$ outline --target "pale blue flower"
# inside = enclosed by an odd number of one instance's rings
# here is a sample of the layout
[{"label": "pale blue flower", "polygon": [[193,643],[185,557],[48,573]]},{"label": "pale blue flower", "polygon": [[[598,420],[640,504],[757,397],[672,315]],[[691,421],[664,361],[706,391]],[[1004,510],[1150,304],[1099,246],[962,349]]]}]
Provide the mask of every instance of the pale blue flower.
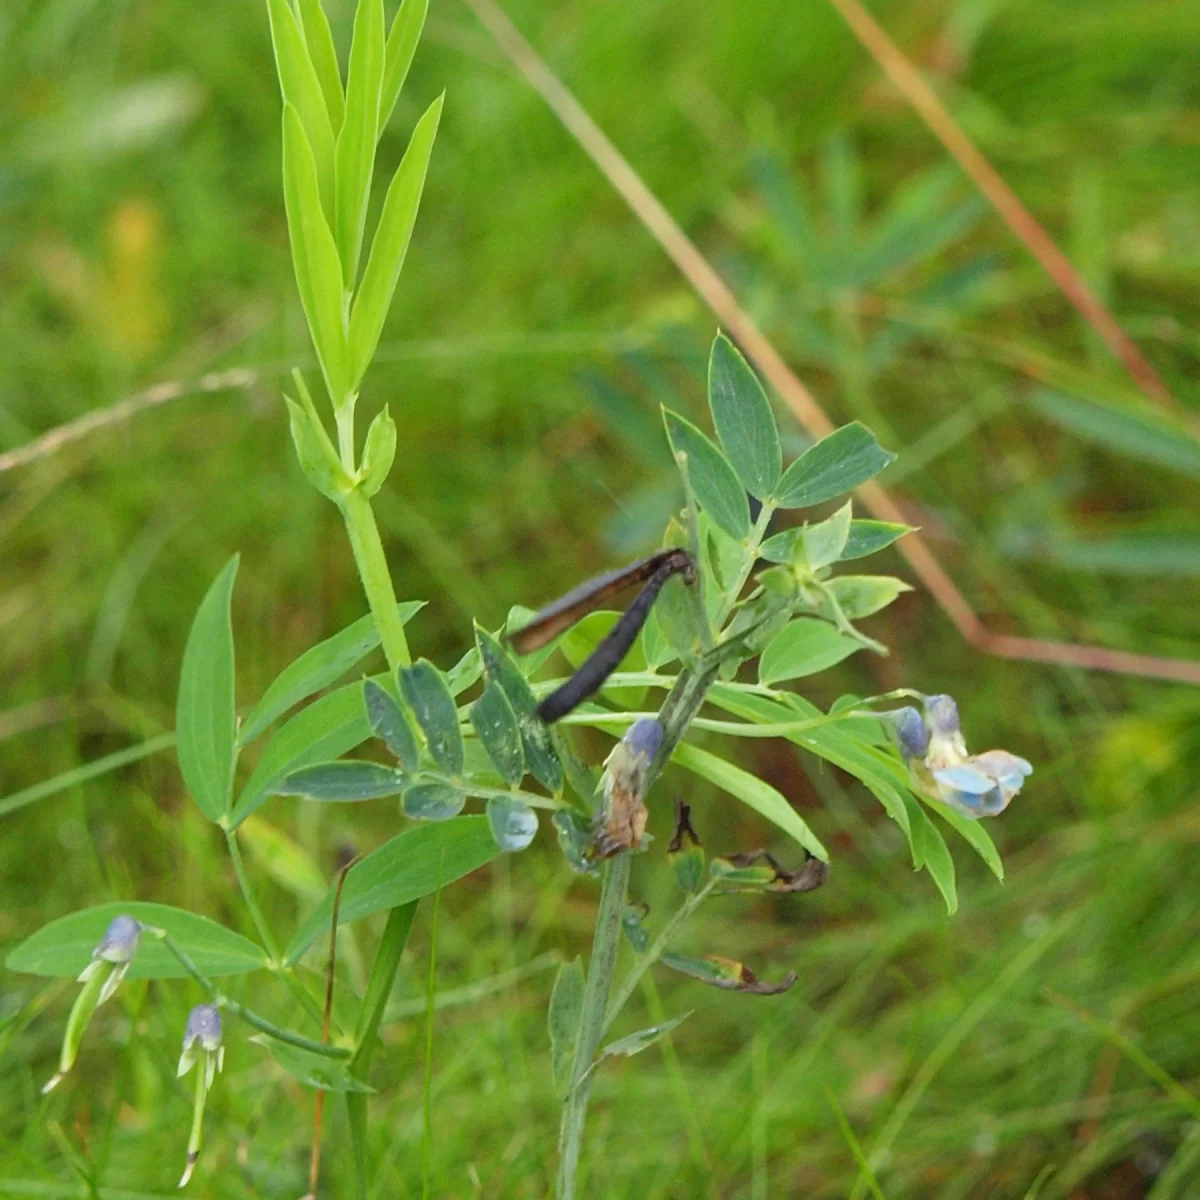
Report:
[{"label": "pale blue flower", "polygon": [[996,815],[1006,808],[1033,770],[1028,760],[1003,750],[992,750],[976,755],[968,754],[963,737],[957,704],[948,694],[924,697],[924,715],[911,706],[879,715],[898,746],[916,787],[971,818]]},{"label": "pale blue flower", "polygon": [[184,1188],[193,1173],[200,1152],[205,1102],[216,1073],[223,1068],[224,1052],[222,1041],[222,1022],[218,1007],[210,1004],[199,1004],[190,1011],[186,1024],[177,1076],[182,1077],[203,1057],[203,1067],[197,1075],[192,1124],[185,1169],[178,1186]]},{"label": "pale blue flower", "polygon": [[86,982],[108,967],[108,973],[97,1001],[97,1006],[110,998],[128,970],[139,946],[142,926],[136,919],[126,915],[119,915],[111,921],[103,937],[93,950],[91,960],[78,977],[78,982]]}]

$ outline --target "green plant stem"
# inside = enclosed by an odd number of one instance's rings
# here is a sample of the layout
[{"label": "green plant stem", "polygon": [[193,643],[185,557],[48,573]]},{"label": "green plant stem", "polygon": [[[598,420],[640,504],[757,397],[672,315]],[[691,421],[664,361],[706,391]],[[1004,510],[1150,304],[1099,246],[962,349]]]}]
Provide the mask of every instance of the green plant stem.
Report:
[{"label": "green plant stem", "polygon": [[[366,992],[359,1013],[355,1034],[355,1049],[350,1065],[351,1073],[365,1082],[376,1043],[376,1037],[417,908],[417,901],[391,909],[371,970]],[[346,1098],[352,1145],[355,1162],[355,1196],[360,1200],[365,1200],[368,1194],[369,1168],[367,1138],[367,1094],[348,1092]]]},{"label": "green plant stem", "polygon": [[605,1026],[605,1016],[619,945],[621,923],[631,866],[631,856],[624,852],[606,863],[593,941],[593,950],[582,1007],[579,1035],[572,1064],[569,1090],[564,1104],[560,1132],[560,1159],[556,1192],[557,1200],[573,1200],[579,1159],[591,1085],[591,1070]]},{"label": "green plant stem", "polygon": [[374,514],[368,498],[357,488],[343,496],[340,506],[364,590],[375,620],[389,665],[393,672],[400,666],[408,665],[411,659],[403,623],[398,612],[396,597]]},{"label": "green plant stem", "polygon": [[[596,1053],[608,1024],[609,998],[612,987],[632,859],[627,852],[607,861],[593,939],[593,950],[585,991],[578,1037],[560,1129],[560,1160],[556,1191],[557,1200],[573,1200]],[[647,771],[644,789],[648,791],[670,758],[705,699],[708,690],[717,676],[716,664],[703,660],[696,666],[682,669],[658,713],[665,732],[662,746]]]},{"label": "green plant stem", "polygon": [[663,928],[654,941],[643,954],[639,955],[617,989],[608,1006],[605,1017],[603,1032],[607,1032],[638,986],[646,972],[656,963],[679,930],[709,896],[715,885],[710,881],[698,891],[690,895]]},{"label": "green plant stem", "polygon": [[758,557],[758,551],[776,507],[772,501],[764,501],[758,518],[747,540],[743,560],[737,576],[730,588],[725,594],[713,624],[718,630],[724,625],[753,569]]},{"label": "green plant stem", "polygon": [[340,1059],[350,1059],[353,1052],[349,1048],[333,1046],[300,1035],[279,1026],[225,995],[199,969],[191,958],[167,931],[147,926],[146,932],[158,938],[183,967],[186,973],[202,987],[215,1004],[275,1039],[326,1057]]},{"label": "green plant stem", "polygon": [[279,960],[278,949],[273,936],[252,890],[235,832],[231,830],[225,830],[225,836],[236,879],[254,924],[271,961],[272,967],[276,966]]}]

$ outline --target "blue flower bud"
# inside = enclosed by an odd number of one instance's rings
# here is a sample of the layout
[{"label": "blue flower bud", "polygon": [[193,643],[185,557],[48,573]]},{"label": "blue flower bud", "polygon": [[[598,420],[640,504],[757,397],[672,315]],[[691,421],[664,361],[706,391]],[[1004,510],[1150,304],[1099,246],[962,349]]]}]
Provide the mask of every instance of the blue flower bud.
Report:
[{"label": "blue flower bud", "polygon": [[929,734],[921,715],[915,708],[908,706],[901,709],[886,713],[879,714],[888,732],[896,742],[905,760],[923,759],[927,751],[929,743]]},{"label": "blue flower bud", "polygon": [[932,736],[947,736],[960,732],[960,719],[957,705],[953,698],[946,693],[925,697],[926,719]]},{"label": "blue flower bud", "polygon": [[656,755],[663,742],[664,730],[660,722],[653,718],[641,718],[632,725],[621,740],[623,745],[633,753],[648,762]]}]

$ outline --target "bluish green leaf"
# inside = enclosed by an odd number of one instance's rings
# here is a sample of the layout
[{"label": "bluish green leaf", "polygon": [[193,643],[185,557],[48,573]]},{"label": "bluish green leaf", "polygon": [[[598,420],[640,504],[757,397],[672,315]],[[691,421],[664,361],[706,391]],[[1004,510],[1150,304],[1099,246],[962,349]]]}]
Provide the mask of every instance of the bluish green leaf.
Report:
[{"label": "bluish green leaf", "polygon": [[339,66],[331,29],[321,0],[298,0],[298,9],[305,41],[314,70],[320,84],[333,132],[336,134],[342,123],[344,111],[344,98]]},{"label": "bluish green leaf", "polygon": [[760,659],[759,678],[761,683],[768,685],[817,673],[837,664],[861,648],[859,643],[842,635],[828,622],[811,618],[797,618],[789,623],[767,646]]},{"label": "bluish green leaf", "polygon": [[350,320],[349,347],[351,388],[357,388],[375,352],[392,299],[414,227],[432,148],[440,117],[443,100],[440,96],[418,121],[405,154],[388,190],[359,290],[356,296]]},{"label": "bluish green leaf", "polygon": [[898,578],[887,576],[858,576],[846,575],[834,577],[825,585],[833,595],[844,616],[851,620],[867,617],[890,605],[900,594],[913,590],[911,586]]},{"label": "bluish green leaf", "polygon": [[[452,883],[496,857],[500,852],[485,816],[468,816],[445,822],[419,825],[405,830],[359,862],[347,873],[339,913],[339,925],[410,903]],[[314,940],[328,928],[333,906],[333,890],[309,916],[286,949],[285,962],[294,964]]]},{"label": "bluish green leaf", "polygon": [[525,763],[520,728],[515,714],[502,688],[490,680],[479,699],[470,707],[470,718],[480,742],[503,779],[511,786],[518,784],[525,774]]},{"label": "bluish green leaf", "polygon": [[343,280],[351,289],[356,279],[374,163],[384,69],[384,16],[382,0],[358,0],[356,12],[347,83],[344,120],[337,138],[335,154],[335,238],[341,259]]},{"label": "bluish green leaf", "polygon": [[462,775],[464,755],[462,733],[459,725],[456,706],[444,677],[431,662],[423,659],[409,666],[400,668],[398,675],[401,691],[425,737],[430,754],[439,767],[453,775]]},{"label": "bluish green leaf", "polygon": [[405,771],[412,773],[417,770],[419,763],[419,747],[407,717],[394,698],[378,683],[368,679],[364,686],[364,698],[369,722],[375,735],[383,740]]},{"label": "bluish green leaf", "polygon": [[306,1087],[338,1093],[356,1092],[373,1094],[375,1090],[352,1075],[346,1062],[315,1053],[280,1041],[265,1034],[257,1034],[248,1039],[266,1049],[274,1062],[289,1075]]},{"label": "bluish green leaf", "polygon": [[769,784],[739,767],[717,756],[687,743],[679,743],[672,756],[673,761],[733,795],[794,838],[803,847],[822,861],[829,862],[828,851],[784,796]]},{"label": "bluish green leaf", "polygon": [[560,848],[573,870],[581,874],[594,873],[595,865],[588,857],[590,838],[589,824],[579,813],[571,809],[562,808],[556,811],[551,818],[556,830]]},{"label": "bluish green leaf", "polygon": [[756,375],[732,342],[722,334],[718,334],[712,346],[708,382],[710,407],[720,443],[744,489],[762,500],[772,495],[779,481],[782,465],[780,442],[775,418],[765,393]]},{"label": "bluish green leaf", "polygon": [[498,845],[506,852],[518,852],[528,848],[537,833],[538,823],[536,812],[523,799],[507,796],[493,796],[487,803],[487,816]]},{"label": "bluish green leaf", "polygon": [[408,788],[402,797],[402,808],[406,816],[413,820],[432,822],[443,822],[455,817],[462,811],[467,797],[465,792],[450,784],[438,781],[418,783]]},{"label": "bluish green leaf", "polygon": [[347,347],[343,313],[343,275],[335,241],[320,203],[316,162],[296,108],[285,103],[283,122],[284,195],[292,254],[298,288],[310,331],[331,397],[335,405],[340,405],[353,387],[347,380]]},{"label": "bluish green leaf", "polygon": [[271,789],[273,795],[296,796],[316,801],[344,803],[356,802],[400,794],[408,780],[404,773],[388,766],[368,761],[350,760],[337,760],[306,767],[292,773]]},{"label": "bluish green leaf", "polygon": [[497,684],[504,692],[516,716],[520,727],[526,764],[530,772],[550,791],[557,793],[563,786],[562,768],[551,741],[549,730],[536,714],[537,701],[527,681],[497,641],[484,630],[476,626],[476,639],[487,678]]},{"label": "bluish green leaf", "polygon": [[881,448],[872,433],[857,421],[836,430],[814,445],[788,467],[779,483],[775,499],[782,508],[797,508],[811,506],[842,495],[871,478],[894,460],[894,455]]},{"label": "bluish green leaf", "polygon": [[686,453],[690,481],[698,502],[716,524],[736,539],[747,538],[751,527],[746,492],[729,462],[705,435],[689,421],[665,407],[663,413],[669,439],[674,453]]},{"label": "bluish green leaf", "polygon": [[[205,976],[220,976],[244,973],[268,967],[267,952],[248,939],[204,917],[170,906],[152,903],[120,901],[104,904],[54,920],[13,949],[6,958],[6,968],[15,972],[74,979],[91,960],[93,948],[100,942],[113,918],[122,915],[131,916],[143,924],[167,930]],[[172,953],[157,939],[144,933],[129,971],[129,978],[183,978],[187,973]]]},{"label": "bluish green leaf", "polygon": [[560,965],[551,996],[548,1013],[548,1029],[551,1047],[551,1060],[554,1083],[560,1093],[564,1093],[568,1085],[579,1034],[585,987],[585,977],[581,959],[577,956],[573,961]]},{"label": "bluish green leaf", "polygon": [[803,529],[802,540],[808,566],[814,571],[837,562],[843,553],[850,532],[852,504],[848,502],[829,518]]},{"label": "bluish green leaf", "polygon": [[338,758],[372,736],[363,698],[363,683],[359,681],[344,686],[320,698],[300,711],[277,730],[267,742],[257,765],[241,792],[234,810],[232,822],[235,826],[263,803],[282,780],[304,767]]},{"label": "bluish green leaf", "polygon": [[418,44],[426,17],[429,0],[404,0],[394,19],[386,44],[385,70],[380,108],[379,129],[381,135],[390,118],[406,78]]},{"label": "bluish green leaf", "polygon": [[[240,730],[239,743],[244,746],[257,738],[266,728],[291,707],[335,682],[379,645],[380,638],[373,616],[368,614],[336,634],[312,647],[282,671],[270,685],[259,702],[246,717]],[[424,606],[424,601],[402,602],[397,606],[401,621],[407,624]]]},{"label": "bluish green leaf", "polygon": [[1200,441],[1187,430],[1173,423],[1160,412],[1084,399],[1048,390],[1042,390],[1034,395],[1032,403],[1038,413],[1070,433],[1122,456],[1180,472],[1193,478],[1200,478]]},{"label": "bluish green leaf", "polygon": [[330,218],[333,213],[334,133],[321,81],[305,43],[305,38],[287,0],[267,0],[273,48],[285,107],[290,104],[295,110],[312,155],[321,210]]},{"label": "bluish green leaf", "polygon": [[477,646],[472,646],[454,666],[447,671],[447,683],[452,693],[456,698],[477,682],[483,674],[483,662]]},{"label": "bluish green leaf", "polygon": [[906,534],[913,531],[914,527],[902,524],[862,519],[856,519],[851,522],[849,535],[841,556],[841,561],[855,560],[868,556],[887,547]]},{"label": "bluish green leaf", "polygon": [[235,555],[225,566],[204,597],[191,626],[182,663],[176,715],[177,755],[183,777],[200,810],[212,821],[218,821],[228,812],[236,757],[235,741],[234,648],[231,618],[231,597],[239,560]]}]

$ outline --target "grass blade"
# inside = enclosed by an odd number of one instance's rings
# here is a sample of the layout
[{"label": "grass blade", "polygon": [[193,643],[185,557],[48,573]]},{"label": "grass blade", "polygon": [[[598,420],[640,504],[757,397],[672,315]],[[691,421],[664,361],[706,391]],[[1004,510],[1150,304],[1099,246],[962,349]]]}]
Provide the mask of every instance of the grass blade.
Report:
[{"label": "grass blade", "polygon": [[303,33],[313,67],[321,87],[333,132],[337,132],[341,125],[344,113],[344,99],[338,59],[328,19],[321,0],[297,0]]},{"label": "grass blade", "polygon": [[391,116],[408,73],[421,35],[428,8],[428,0],[405,0],[397,13],[387,39],[384,76],[378,123],[380,136]]}]

